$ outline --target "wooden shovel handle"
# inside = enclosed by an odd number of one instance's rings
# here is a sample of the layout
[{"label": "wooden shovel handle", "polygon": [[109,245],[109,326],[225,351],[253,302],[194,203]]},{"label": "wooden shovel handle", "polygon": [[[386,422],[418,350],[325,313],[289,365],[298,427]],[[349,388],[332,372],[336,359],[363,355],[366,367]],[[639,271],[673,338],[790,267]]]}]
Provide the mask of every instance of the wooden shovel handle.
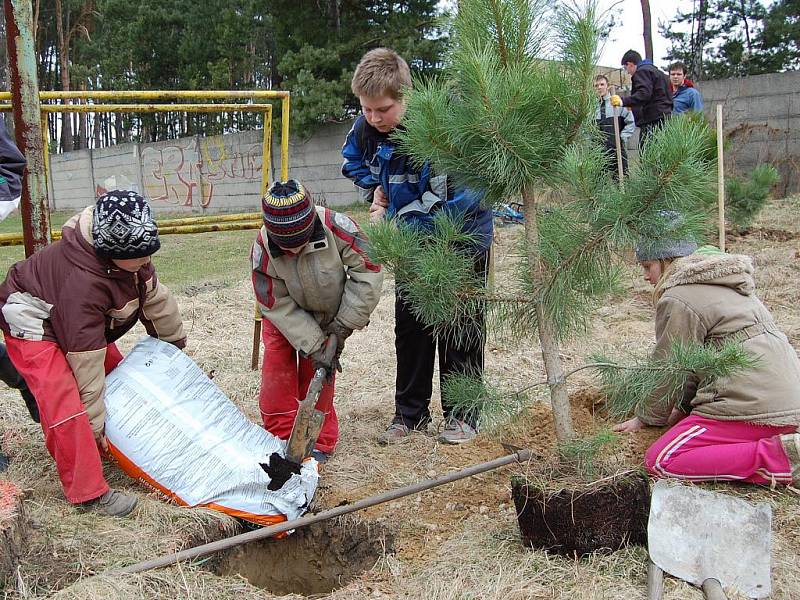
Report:
[{"label": "wooden shovel handle", "polygon": [[664,592],[664,571],[651,560],[648,561],[647,582],[647,588],[648,600],[661,600]]},{"label": "wooden shovel handle", "polygon": [[251,370],[257,370],[259,361],[262,326],[262,317],[257,300],[255,303],[254,319],[253,340],[251,358]]},{"label": "wooden shovel handle", "polygon": [[701,586],[705,596],[706,600],[728,600],[723,590],[719,580],[713,578],[709,578],[704,580]]}]

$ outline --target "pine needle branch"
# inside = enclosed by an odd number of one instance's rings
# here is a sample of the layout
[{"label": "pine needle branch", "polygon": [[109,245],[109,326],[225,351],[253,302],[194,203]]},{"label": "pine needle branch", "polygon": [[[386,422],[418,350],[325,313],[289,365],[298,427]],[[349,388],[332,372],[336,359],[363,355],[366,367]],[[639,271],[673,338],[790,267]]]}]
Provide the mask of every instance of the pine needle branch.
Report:
[{"label": "pine needle branch", "polygon": [[759,360],[746,351],[740,343],[729,341],[718,347],[695,344],[677,343],[673,345],[668,356],[664,358],[639,358],[626,367],[602,355],[591,357],[594,363],[603,364],[598,369],[606,396],[609,413],[613,418],[625,418],[646,404],[674,404],[681,400],[682,392],[691,379],[701,388],[715,380],[733,375],[756,365]]}]

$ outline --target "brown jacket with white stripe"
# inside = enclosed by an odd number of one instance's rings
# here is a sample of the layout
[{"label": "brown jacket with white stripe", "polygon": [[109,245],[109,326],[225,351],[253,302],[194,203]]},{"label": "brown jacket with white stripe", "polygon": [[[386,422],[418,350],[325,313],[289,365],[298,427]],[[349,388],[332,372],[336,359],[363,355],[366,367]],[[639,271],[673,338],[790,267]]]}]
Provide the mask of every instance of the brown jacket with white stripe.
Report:
[{"label": "brown jacket with white stripe", "polygon": [[323,329],[335,319],[347,328],[355,330],[365,327],[380,298],[383,279],[381,267],[370,261],[365,250],[365,238],[355,222],[345,215],[317,206],[317,217],[310,242],[296,255],[287,254],[269,240],[264,227],[260,230],[251,252],[253,285],[261,312],[284,336],[294,348],[307,355],[319,349],[326,338]]},{"label": "brown jacket with white stripe", "polygon": [[786,337],[778,328],[768,310],[755,295],[752,260],[745,255],[712,254],[695,254],[674,260],[656,287],[656,358],[667,357],[675,342],[717,345],[727,340],[739,341],[747,353],[756,360],[755,366],[737,371],[733,375],[703,382],[692,376],[682,391],[682,397],[655,400],[663,391],[641,407],[637,414],[642,421],[650,425],[664,425],[673,406],[677,404],[684,410],[708,418],[772,425],[800,425],[800,361]]},{"label": "brown jacket with white stripe", "polygon": [[61,239],[11,267],[6,279],[0,287],[0,326],[5,334],[24,340],[56,342],[63,351],[76,379],[81,398],[96,435],[103,431],[105,419],[104,391],[105,383],[104,361],[107,345],[115,341],[134,326],[137,320],[141,321],[150,335],[183,347],[185,343],[185,335],[177,303],[169,290],[158,281],[154,268],[150,262],[135,273],[119,269],[109,260],[97,256],[94,251],[91,232],[93,209],[91,205],[63,225]]}]

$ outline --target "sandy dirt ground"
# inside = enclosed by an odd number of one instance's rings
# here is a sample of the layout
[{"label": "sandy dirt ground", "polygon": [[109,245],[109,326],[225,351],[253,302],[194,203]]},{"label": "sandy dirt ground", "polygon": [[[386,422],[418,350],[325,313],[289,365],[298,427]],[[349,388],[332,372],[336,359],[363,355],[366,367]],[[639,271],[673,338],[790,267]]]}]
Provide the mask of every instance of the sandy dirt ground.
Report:
[{"label": "sandy dirt ground", "polygon": [[[374,564],[331,595],[314,597],[451,599],[496,598],[645,599],[646,551],[637,547],[575,560],[522,548],[510,493],[510,477],[522,467],[498,470],[369,509],[348,522],[369,525],[393,541],[375,556]],[[53,465],[41,441],[41,431],[29,420],[15,391],[0,391],[2,449],[13,457],[7,477],[29,491],[28,507],[36,528],[23,563],[4,593],[9,598],[63,597],[68,598],[272,598],[270,593],[234,576],[219,577],[208,572],[209,563],[173,567],[141,576],[90,577],[113,567],[140,561],[239,530],[237,524],[208,510],[182,509],[167,505],[109,466],[109,482],[141,497],[140,507],[131,520],[115,520],[77,511],[63,500]],[[392,417],[395,365],[393,344],[393,283],[388,280],[369,327],[350,338],[337,385],[336,403],[342,435],[335,454],[323,468],[316,508],[331,507],[504,455],[500,441],[531,448],[544,457],[551,452],[554,438],[545,385],[531,388],[529,406],[511,422],[463,447],[447,447],[436,442],[435,431],[442,423],[437,384],[432,404],[435,417],[429,435],[417,434],[396,445],[381,447],[374,441]],[[189,334],[191,355],[251,420],[259,420],[257,401],[259,374],[249,370],[252,331],[252,292],[249,280],[218,289],[202,285],[178,296]],[[758,291],[796,348],[800,348],[800,312],[797,308],[800,243],[799,200],[776,201],[749,235],[729,237],[729,250],[755,256]],[[586,334],[561,348],[566,370],[581,365],[590,353],[603,348],[614,355],[647,351],[653,342],[651,290],[631,264],[623,293],[597,311]],[[800,598],[800,495],[781,489],[716,486],[756,501],[768,502],[773,507],[773,598]],[[495,387],[514,392],[544,379],[540,354],[533,339],[510,343],[492,338],[486,346],[486,379]],[[583,434],[609,427],[591,371],[581,371],[569,380],[576,428]],[[662,431],[651,429],[621,439],[610,451],[623,468],[639,467],[644,450]],[[502,280],[513,268],[518,226],[500,228],[497,247],[497,279]],[[700,592],[672,578],[666,580],[666,599],[702,598]],[[138,335],[129,334],[122,350],[130,347]]]}]

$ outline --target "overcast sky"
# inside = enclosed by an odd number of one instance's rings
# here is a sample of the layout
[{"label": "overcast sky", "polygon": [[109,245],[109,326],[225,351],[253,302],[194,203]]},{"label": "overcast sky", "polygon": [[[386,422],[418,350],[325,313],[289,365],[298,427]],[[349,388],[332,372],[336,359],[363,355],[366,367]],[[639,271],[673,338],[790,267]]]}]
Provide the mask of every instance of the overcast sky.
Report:
[{"label": "overcast sky", "polygon": [[[642,17],[640,0],[599,0],[599,7],[604,10],[610,9],[615,12],[617,25],[612,32],[602,52],[600,63],[605,66],[619,66],[621,58],[625,51],[631,48],[638,51],[644,56],[644,49]],[[678,11],[689,12],[692,8],[693,0],[653,0],[650,2],[655,65],[663,67],[667,66],[664,58],[670,44],[659,34],[658,22],[668,22],[675,16]]]}]

